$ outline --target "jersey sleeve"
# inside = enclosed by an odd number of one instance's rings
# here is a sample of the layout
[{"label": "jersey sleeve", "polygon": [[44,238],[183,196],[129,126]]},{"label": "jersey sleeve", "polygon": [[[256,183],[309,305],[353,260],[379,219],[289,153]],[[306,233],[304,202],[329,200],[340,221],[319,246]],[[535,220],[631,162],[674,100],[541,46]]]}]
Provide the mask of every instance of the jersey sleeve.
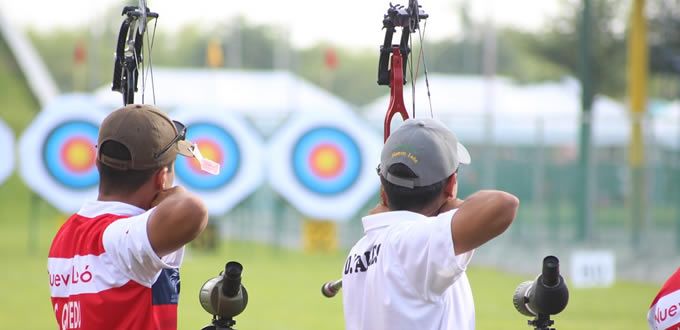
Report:
[{"label": "jersey sleeve", "polygon": [[105,252],[109,255],[115,267],[136,282],[148,287],[151,287],[158,277],[162,269],[167,268],[178,268],[182,260],[184,249],[183,248],[160,259],[151,246],[147,232],[147,223],[153,210],[153,208],[145,213],[135,216],[118,220],[110,224],[104,231],[102,239]]},{"label": "jersey sleeve", "polygon": [[677,329],[680,325],[680,295],[680,267],[666,281],[652,302],[647,314],[648,325],[650,329]]},{"label": "jersey sleeve", "polygon": [[455,221],[455,209],[435,217],[420,221],[410,222],[395,228],[393,244],[406,275],[416,290],[422,294],[425,299],[435,300],[450,286],[457,281],[464,272],[472,256],[473,250],[456,256],[454,250],[454,241],[451,232],[451,221]]}]

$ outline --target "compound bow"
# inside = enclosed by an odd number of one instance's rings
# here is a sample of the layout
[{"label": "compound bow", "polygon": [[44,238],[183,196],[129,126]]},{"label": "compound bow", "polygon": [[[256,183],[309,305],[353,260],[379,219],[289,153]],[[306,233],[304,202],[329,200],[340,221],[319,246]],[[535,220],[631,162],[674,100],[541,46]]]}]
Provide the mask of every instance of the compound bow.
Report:
[{"label": "compound bow", "polygon": [[[153,86],[153,71],[151,57],[157,22],[158,14],[150,11],[145,0],[139,0],[139,6],[125,6],[121,15],[125,16],[119,32],[115,56],[112,90],[122,93],[124,105],[133,104],[135,92],[139,91],[137,87],[141,67],[142,79],[142,99],[140,103],[144,103],[144,98],[146,79],[146,75],[144,63],[144,34],[147,38],[147,50],[146,54],[149,58],[148,65],[150,72],[153,96],[155,101],[155,92]],[[220,164],[203,157],[196,143],[187,142],[191,145],[187,147],[199,163],[202,170],[214,175],[218,175],[220,171]],[[150,38],[147,29],[147,25],[151,20],[155,20],[153,34]]]},{"label": "compound bow", "polygon": [[[134,94],[139,90],[137,89],[140,68],[142,73],[142,104],[144,101],[144,97],[146,77],[144,70],[144,35],[147,29],[147,23],[158,18],[158,14],[150,11],[146,4],[146,0],[139,0],[139,6],[125,6],[121,15],[126,17],[121,25],[116,48],[112,86],[112,90],[119,92],[123,95],[123,101],[125,105],[134,103]],[[153,45],[153,36],[149,42],[148,32],[146,33],[149,62],[149,67],[152,71],[151,62],[151,52]],[[153,83],[153,72],[151,72],[152,85]],[[155,24],[153,33],[155,38]]]},{"label": "compound bow", "polygon": [[[390,133],[391,121],[395,114],[400,114],[403,120],[409,119],[409,115],[404,104],[403,93],[403,86],[406,82],[406,64],[411,51],[410,34],[420,29],[420,20],[426,19],[430,16],[424,12],[417,0],[409,0],[408,8],[401,5],[390,5],[387,12],[384,16],[383,23],[383,27],[386,31],[383,45],[381,45],[378,69],[378,85],[389,85],[391,90],[390,101],[384,123],[384,140],[386,141]],[[402,32],[399,45],[392,44],[392,40],[397,27],[402,27]],[[411,69],[411,73],[412,87],[414,83],[413,73]],[[422,32],[420,38],[421,43],[420,48],[422,56]],[[429,83],[425,78],[428,85],[428,97],[429,95]],[[427,71],[425,66],[425,73],[427,78]],[[415,102],[414,104],[414,115],[415,117]],[[420,58],[417,63],[420,64]]]}]

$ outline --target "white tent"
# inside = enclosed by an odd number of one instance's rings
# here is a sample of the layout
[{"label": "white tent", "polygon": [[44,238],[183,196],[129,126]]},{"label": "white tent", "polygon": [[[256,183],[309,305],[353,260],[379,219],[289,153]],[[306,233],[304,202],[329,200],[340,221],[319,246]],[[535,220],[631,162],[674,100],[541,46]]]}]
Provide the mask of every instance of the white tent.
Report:
[{"label": "white tent", "polygon": [[[578,143],[578,131],[581,118],[580,89],[579,83],[572,79],[533,85],[518,85],[507,79],[497,78],[488,80],[479,76],[461,76],[433,74],[429,77],[433,115],[450,125],[462,141],[470,143],[484,143],[490,141],[499,144],[535,144],[539,143],[567,145]],[[624,106],[607,97],[601,96],[596,98],[593,110],[593,142],[598,145],[626,144],[628,140],[629,128],[628,116]],[[389,101],[389,94],[364,107],[364,115],[374,126],[381,127]],[[430,115],[425,81],[422,77],[416,83],[416,117]],[[412,103],[412,89],[407,84],[404,95],[406,107],[411,113]]]},{"label": "white tent", "polygon": [[[153,68],[153,77],[156,104],[168,111],[181,106],[204,106],[238,112],[249,118],[265,132],[269,132],[292,112],[306,111],[332,114],[336,111],[351,111],[352,107],[337,97],[322,89],[286,71],[244,71],[220,69],[170,68]],[[122,105],[122,94],[112,91],[108,85],[95,90],[95,96],[99,102],[113,109]],[[150,76],[144,84],[141,80],[138,85],[140,92],[146,84],[144,103],[153,104],[154,102]],[[135,95],[135,101],[141,103],[141,94]]]},{"label": "white tent", "polygon": [[659,112],[653,119],[653,137],[658,144],[667,147],[675,149],[680,149],[680,101],[676,101],[664,107]]}]

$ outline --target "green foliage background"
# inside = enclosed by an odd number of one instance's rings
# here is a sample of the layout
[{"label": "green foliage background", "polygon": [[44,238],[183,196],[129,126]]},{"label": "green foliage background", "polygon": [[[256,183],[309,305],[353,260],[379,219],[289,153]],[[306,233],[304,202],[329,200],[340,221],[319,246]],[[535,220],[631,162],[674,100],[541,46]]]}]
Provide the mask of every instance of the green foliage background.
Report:
[{"label": "green foliage background", "polygon": [[[380,40],[376,40],[376,46],[371,49],[345,48],[326,43],[320,43],[304,49],[296,49],[290,44],[285,28],[280,26],[255,24],[243,18],[235,18],[218,25],[206,26],[198,22],[169,29],[171,22],[159,20],[151,59],[156,66],[187,67],[206,67],[206,51],[209,41],[219,41],[223,48],[225,68],[248,70],[263,70],[280,69],[289,70],[359,107],[388,93],[388,88],[376,84]],[[522,84],[561,79],[567,75],[579,77],[579,30],[581,19],[581,1],[560,0],[560,11],[536,32],[501,26],[496,29],[496,74],[514,79]],[[111,54],[114,48],[120,22],[119,7],[112,8],[90,26],[67,30],[31,31],[30,36],[63,91],[89,91],[110,83],[113,62]],[[592,70],[591,75],[596,93],[624,100],[626,93],[626,29],[629,10],[629,2],[614,0],[592,0]],[[674,0],[652,1],[649,6],[650,82],[650,97],[675,98],[680,92],[677,76],[680,71],[680,39],[676,33],[680,20],[680,5]],[[462,29],[458,35],[439,40],[430,40],[426,35],[424,48],[429,72],[480,75],[484,73],[483,63],[485,43],[489,29],[485,23],[472,19],[465,0],[462,5],[454,9],[459,13]],[[74,52],[77,45],[85,46],[88,62],[78,65],[74,63]],[[333,71],[325,66],[324,59],[328,49],[336,53],[339,65]],[[412,58],[416,58],[420,48],[416,37]]]},{"label": "green foliage background", "polygon": [[[293,330],[344,329],[341,298],[327,299],[321,296],[319,290],[322,283],[339,277],[344,258],[344,251],[331,254],[314,254],[245,242],[223,242],[216,253],[204,253],[189,249],[182,271],[182,288],[179,309],[179,329],[199,329],[210,322],[210,317],[198,304],[198,292],[203,283],[218,274],[227,260],[239,260],[244,266],[243,282],[250,294],[249,304],[244,313],[236,318],[238,329],[262,330],[287,329]],[[55,320],[50,304],[46,260],[50,242],[59,225],[66,217],[38,198],[14,175],[0,187],[0,259],[3,263],[0,279],[0,324],[7,329],[55,329]],[[658,289],[656,285],[619,282],[610,289],[570,290],[570,303],[566,310],[555,318],[558,329],[645,329],[645,316],[648,305]],[[468,272],[475,298],[478,329],[528,329],[525,318],[515,311],[511,304],[511,296],[516,286],[527,278],[490,269],[473,267]],[[36,106],[5,50],[0,49],[0,117],[10,125],[18,135],[35,115]]]},{"label": "green foliage background", "polygon": [[[324,299],[318,292],[322,282],[339,277],[345,251],[332,254],[313,254],[244,242],[224,242],[216,253],[210,254],[189,250],[182,274],[182,291],[179,310],[180,329],[199,329],[211,320],[197,302],[198,290],[205,281],[217,274],[227,260],[239,260],[245,266],[244,281],[251,295],[248,309],[237,318],[239,329],[343,329],[341,299]],[[0,259],[3,263],[0,279],[0,324],[7,329],[53,329],[55,325],[49,299],[46,257],[51,238],[65,217],[28,190],[16,173],[0,186]],[[610,289],[571,290],[569,307],[555,318],[558,329],[646,329],[646,311],[659,285],[619,282]],[[84,31],[56,31],[32,35],[40,52],[63,91],[95,88],[111,79],[112,29],[101,32],[104,37],[89,43],[91,61],[83,72],[73,71],[72,50]],[[292,66],[294,71],[356,104],[363,104],[388,91],[374,85],[377,51],[354,52],[338,49],[341,66],[328,78],[323,75],[323,53],[328,46],[319,46],[297,51]],[[561,31],[550,31],[541,37],[518,31],[504,30],[499,32],[499,72],[522,81],[553,79],[571,71],[570,60],[560,61],[558,54],[574,44],[551,34]],[[478,329],[527,329],[526,320],[512,308],[510,299],[515,286],[527,278],[491,269],[472,267],[468,273],[475,297]],[[0,117],[19,135],[39,110],[36,102],[31,96],[4,44],[0,43]],[[203,66],[206,33],[198,27],[184,27],[176,36],[157,36],[156,64],[165,65]],[[471,37],[458,41],[433,43],[429,49],[433,67],[442,72],[465,73],[480,73],[479,53],[482,41]],[[245,51],[243,67],[247,69],[271,69],[274,49],[271,43],[274,38],[268,28],[248,25],[243,30],[253,42]],[[663,95],[675,95],[677,88],[658,82]],[[620,95],[621,87],[614,84],[602,89]],[[677,87],[676,79],[665,76],[656,81],[669,81]],[[622,61],[615,53],[612,60],[621,65]],[[614,70],[623,70],[620,65],[612,65]],[[78,80],[88,82],[78,87]],[[604,52],[602,56],[609,56],[613,53]],[[248,56],[253,52],[262,56]]]}]

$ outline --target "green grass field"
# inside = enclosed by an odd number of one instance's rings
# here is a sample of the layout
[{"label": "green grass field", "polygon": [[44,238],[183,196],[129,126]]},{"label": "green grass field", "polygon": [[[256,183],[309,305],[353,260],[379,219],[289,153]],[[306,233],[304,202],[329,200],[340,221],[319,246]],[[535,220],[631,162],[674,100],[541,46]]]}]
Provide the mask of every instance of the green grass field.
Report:
[{"label": "green grass field", "polygon": [[[322,297],[319,290],[322,283],[339,277],[344,258],[344,250],[334,254],[312,254],[243,242],[223,242],[217,253],[207,254],[189,250],[182,272],[182,288],[179,310],[180,329],[199,329],[210,322],[210,317],[198,304],[198,291],[206,280],[217,275],[227,260],[239,260],[244,266],[243,282],[250,294],[250,302],[244,313],[237,317],[237,329],[262,330],[344,329],[341,298],[327,299]],[[0,186],[0,257],[3,263],[0,279],[0,321],[2,329],[55,329],[56,324],[50,305],[46,267],[47,250],[58,225],[65,217],[30,192],[16,174]],[[619,283],[610,289],[571,290],[570,302],[566,310],[555,317],[557,329],[646,329],[645,316],[648,305],[657,290],[658,285]],[[529,329],[524,318],[511,305],[511,296],[516,286],[527,278],[487,269],[473,267],[468,273],[474,291],[478,329]],[[0,117],[11,126],[18,135],[30,121],[36,111],[36,107],[6,56],[0,43]]]},{"label": "green grass field", "polygon": [[[341,298],[327,299],[321,296],[319,290],[322,283],[339,277],[344,258],[343,252],[331,254],[313,254],[244,242],[223,242],[217,253],[206,253],[189,250],[182,272],[182,287],[179,311],[180,329],[199,329],[210,322],[210,317],[198,304],[198,292],[203,283],[217,274],[228,260],[237,260],[244,265],[243,282],[250,294],[250,302],[244,313],[236,318],[239,329],[296,329],[344,329]],[[55,329],[55,322],[49,302],[48,279],[46,275],[46,256],[50,240],[63,217],[43,202],[35,199],[16,175],[0,187],[0,256],[4,262],[0,286],[0,321],[5,329]],[[625,283],[619,283],[611,289],[570,290],[570,302],[566,310],[554,318],[559,329],[644,329],[646,308],[657,290],[657,285]],[[529,278],[503,273],[490,269],[473,267],[469,272],[476,305],[478,329],[529,329],[525,318],[512,308],[511,297],[516,285]],[[29,234],[29,217],[35,217],[37,233]],[[32,236],[36,244],[30,244]]]}]

